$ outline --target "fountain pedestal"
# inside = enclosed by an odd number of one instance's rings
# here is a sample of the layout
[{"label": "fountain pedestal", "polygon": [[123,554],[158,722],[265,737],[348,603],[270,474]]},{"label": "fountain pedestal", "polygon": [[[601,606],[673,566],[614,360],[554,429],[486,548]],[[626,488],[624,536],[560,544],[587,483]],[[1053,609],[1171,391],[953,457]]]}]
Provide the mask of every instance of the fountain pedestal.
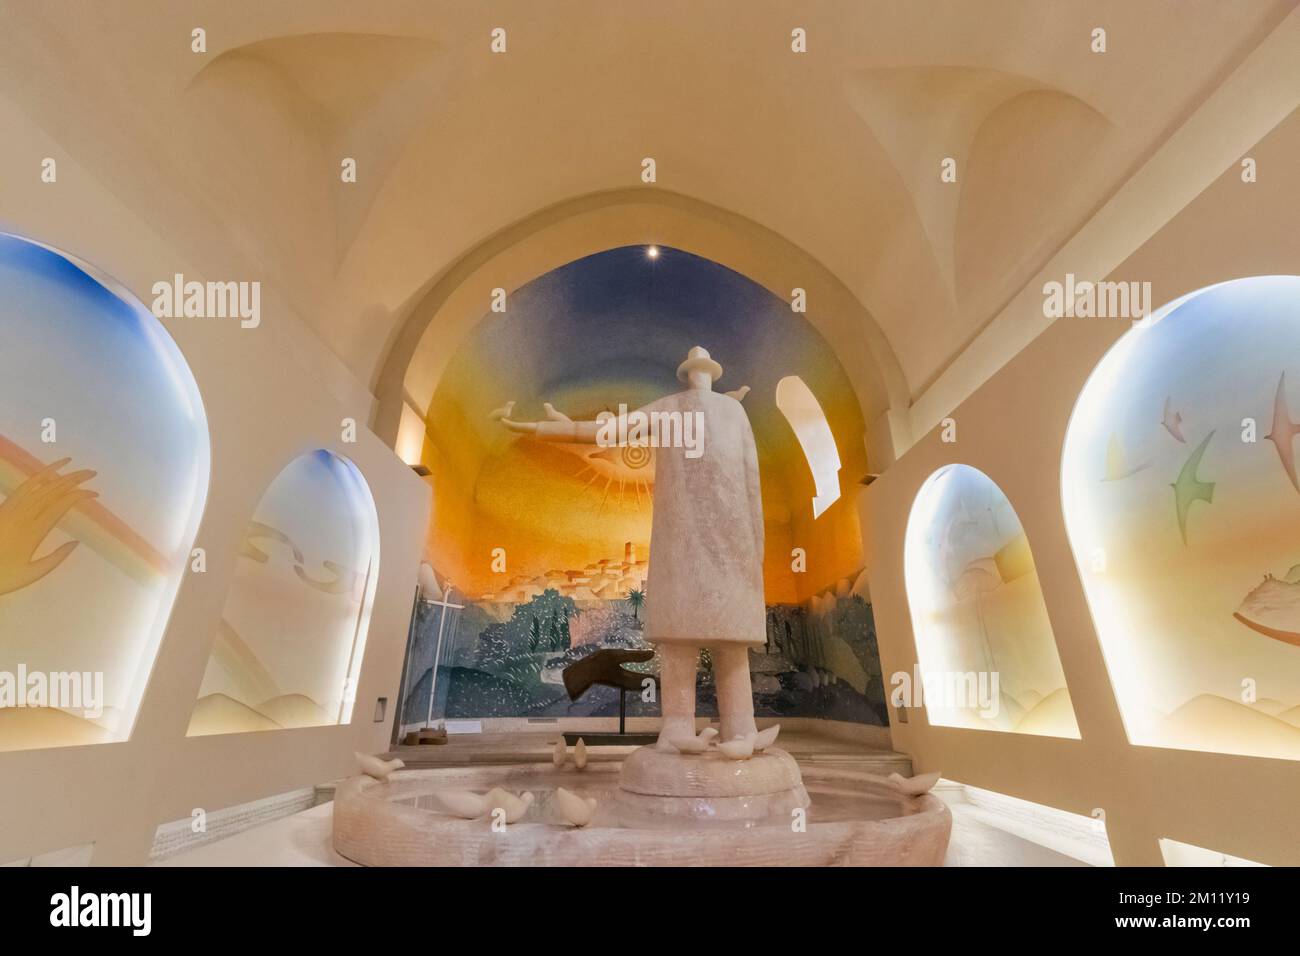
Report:
[{"label": "fountain pedestal", "polygon": [[[338,853],[356,862],[372,866],[791,866],[853,865],[858,866],[941,865],[948,842],[952,818],[943,802],[929,793],[913,797],[902,794],[882,778],[840,767],[807,766],[792,798],[787,790],[751,796],[706,797],[699,795],[638,794],[619,787],[619,770],[613,763],[596,763],[581,773],[540,764],[396,771],[384,784],[365,778],[352,778],[339,785],[333,805],[333,844]],[[484,793],[494,787],[538,795],[523,819],[504,827],[494,826],[491,817],[468,820],[446,814],[434,796],[443,791]],[[770,749],[755,769],[755,760],[722,763],[709,756],[683,757],[688,788],[731,774],[764,773],[786,760]],[[588,826],[576,829],[565,821],[553,803],[557,786],[597,799],[596,816]],[[681,815],[692,802],[733,812],[747,804],[754,817],[720,818],[717,812]],[[805,829],[791,826],[793,801],[809,802],[804,787],[813,789]],[[661,770],[668,763],[643,755],[638,760]],[[627,805],[651,803],[659,808],[648,813]]]},{"label": "fountain pedestal", "polygon": [[633,813],[680,820],[756,821],[787,817],[796,809],[807,809],[810,801],[795,760],[787,752],[773,748],[744,760],[731,760],[714,748],[696,756],[665,751],[648,746],[634,751],[624,762],[615,801],[619,808]]}]

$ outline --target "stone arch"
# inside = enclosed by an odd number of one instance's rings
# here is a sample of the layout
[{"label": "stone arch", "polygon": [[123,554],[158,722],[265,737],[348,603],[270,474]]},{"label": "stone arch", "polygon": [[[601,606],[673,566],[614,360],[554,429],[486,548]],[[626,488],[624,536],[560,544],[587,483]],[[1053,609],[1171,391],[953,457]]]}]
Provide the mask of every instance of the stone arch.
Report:
[{"label": "stone arch", "polygon": [[909,403],[907,387],[895,355],[875,321],[854,294],[816,260],[789,241],[753,221],[697,199],[659,189],[630,189],[594,193],[543,209],[480,243],[420,289],[407,304],[372,387],[378,399],[374,428],[390,445],[396,442],[404,404],[422,417],[447,361],[487,309],[493,289],[511,290],[560,266],[596,252],[627,245],[659,243],[706,258],[732,269],[789,301],[795,288],[804,289],[808,300],[806,319],[833,345],[850,376],[868,428],[868,451],[873,470],[882,470],[911,440],[884,425],[886,413],[904,411]]}]

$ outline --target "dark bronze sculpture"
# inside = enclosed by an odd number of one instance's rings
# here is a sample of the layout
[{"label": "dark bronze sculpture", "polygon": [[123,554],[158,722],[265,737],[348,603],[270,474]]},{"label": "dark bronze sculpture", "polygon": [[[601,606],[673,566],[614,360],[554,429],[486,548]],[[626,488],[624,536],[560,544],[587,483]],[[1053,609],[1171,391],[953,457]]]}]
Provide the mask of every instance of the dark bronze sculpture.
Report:
[{"label": "dark bronze sculpture", "polygon": [[653,742],[657,735],[627,734],[625,730],[626,710],[625,696],[628,691],[640,693],[646,679],[654,680],[654,676],[623,669],[623,664],[650,661],[654,655],[653,649],[637,650],[611,648],[602,648],[567,666],[563,672],[563,681],[571,700],[577,700],[593,685],[609,686],[619,690],[619,734],[585,733],[565,733],[566,742],[573,744],[581,736],[588,745],[612,744],[617,745],[629,745]]}]

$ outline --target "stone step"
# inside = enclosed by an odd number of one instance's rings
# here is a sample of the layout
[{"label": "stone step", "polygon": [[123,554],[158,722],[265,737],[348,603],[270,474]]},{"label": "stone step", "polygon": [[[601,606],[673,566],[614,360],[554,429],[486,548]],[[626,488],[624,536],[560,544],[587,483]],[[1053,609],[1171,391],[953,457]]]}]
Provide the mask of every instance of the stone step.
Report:
[{"label": "stone step", "polygon": [[[385,759],[401,758],[409,769],[480,766],[550,762],[558,733],[524,733],[453,735],[443,745],[399,746],[385,755]],[[913,771],[910,757],[893,751],[869,747],[837,737],[797,732],[783,735],[776,745],[785,749],[801,763],[843,767],[882,776],[895,772],[908,777]],[[593,762],[621,761],[636,748],[603,746],[587,748],[588,761]]]}]

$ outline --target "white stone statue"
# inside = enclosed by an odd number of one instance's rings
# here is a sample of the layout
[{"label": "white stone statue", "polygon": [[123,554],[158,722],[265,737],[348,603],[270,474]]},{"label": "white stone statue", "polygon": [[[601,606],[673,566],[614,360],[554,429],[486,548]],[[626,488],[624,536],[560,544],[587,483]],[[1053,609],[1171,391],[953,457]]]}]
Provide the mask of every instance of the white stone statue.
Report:
[{"label": "white stone statue", "polygon": [[379,757],[358,752],[353,753],[363,774],[382,782],[386,782],[390,774],[405,767],[404,761],[397,759],[386,761]]},{"label": "white stone statue", "polygon": [[[660,645],[662,725],[658,749],[673,750],[670,740],[695,737],[695,682],[700,647],[710,648],[718,697],[722,744],[756,735],[747,649],[766,642],[766,614],[763,584],[764,524],[755,440],[747,415],[737,398],[713,391],[713,384],[724,372],[704,348],[696,346],[677,370],[677,377],[689,388],[656,400],[627,416],[629,421],[649,421],[651,435],[658,439],[645,623],[646,640]],[[523,422],[500,416],[505,427],[547,441],[607,444],[613,430],[607,420],[574,421],[548,408],[549,421]],[[621,444],[636,444],[640,437],[633,432]]]}]

